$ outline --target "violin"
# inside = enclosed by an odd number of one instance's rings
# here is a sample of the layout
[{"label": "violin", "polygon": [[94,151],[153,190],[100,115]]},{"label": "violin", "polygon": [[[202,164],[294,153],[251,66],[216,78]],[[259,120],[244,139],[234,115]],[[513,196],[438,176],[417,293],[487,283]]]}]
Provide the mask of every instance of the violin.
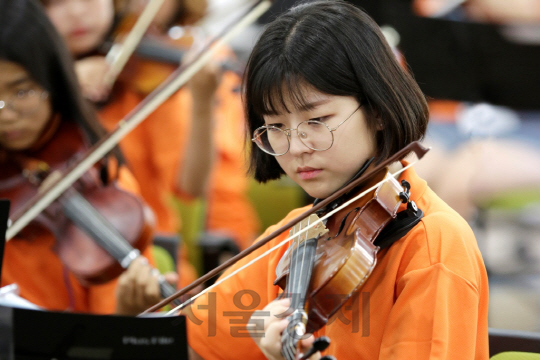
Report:
[{"label": "violin", "polygon": [[155,88],[166,80],[181,64],[187,51],[189,51],[195,40],[191,34],[184,33],[182,37],[174,39],[167,35],[147,34],[143,37],[134,52],[134,53],[119,76],[119,80],[129,84],[130,88],[141,95],[146,95],[152,92]]},{"label": "violin", "polygon": [[[320,222],[318,215],[324,215],[327,209],[322,209],[296,225],[289,234],[294,235],[311,223],[318,224],[306,232],[294,238],[292,245],[282,258],[276,270],[277,277],[274,283],[284,289],[282,295],[291,298],[289,325],[282,334],[282,355],[288,360],[295,360],[299,341],[306,333],[313,333],[327,324],[329,318],[339,310],[353,294],[357,292],[370,275],[376,264],[376,258],[379,248],[373,242],[382,229],[395,217],[402,202],[409,201],[405,195],[408,189],[401,186],[386,168],[376,173],[362,188],[374,188],[363,197],[345,206],[326,220],[325,226]],[[344,201],[358,193],[352,192],[337,200]],[[312,352],[308,352],[302,359],[308,358]],[[330,341],[325,339],[327,347]],[[331,296],[340,293],[339,297]]]},{"label": "violin", "polygon": [[[54,202],[51,204],[20,232],[20,237],[31,241],[45,231],[55,235],[54,251],[67,269],[85,286],[101,284],[118,277],[151,243],[153,238],[154,218],[152,211],[140,198],[118,187],[117,181],[104,181],[107,165],[102,162],[90,169]],[[8,155],[8,161],[2,165],[5,171],[0,182],[0,198],[7,198],[11,200],[12,217],[17,218],[23,206],[46,186],[47,177],[63,171],[69,163],[75,161],[88,150],[88,144],[75,122],[66,122],[57,129],[53,139],[49,140],[46,145],[28,155],[19,153]],[[165,297],[174,293],[175,289],[160,275],[159,280],[161,293]]]},{"label": "violin", "polygon": [[[104,180],[107,164],[100,163],[91,168],[76,182],[43,211],[26,227],[20,232],[22,238],[32,240],[45,231],[55,235],[55,244],[53,249],[66,268],[70,270],[82,285],[89,286],[105,283],[119,276],[153,241],[154,219],[152,210],[136,196],[119,188],[116,180],[112,181]],[[9,198],[12,203],[12,217],[18,218],[23,206],[39,193],[44,191],[43,187],[49,176],[62,172],[70,162],[77,161],[88,149],[88,144],[77,125],[72,122],[66,122],[60,126],[51,140],[38,151],[32,153],[32,158],[22,154],[10,154],[10,160],[5,165],[5,178],[0,179],[0,197]],[[167,297],[176,291],[161,275],[158,279],[162,296]]]},{"label": "violin", "polygon": [[[119,188],[115,180],[105,184],[102,179],[103,163],[88,170],[75,184],[29,224],[21,233],[21,237],[32,239],[42,232],[46,231],[54,234],[56,239],[54,249],[61,261],[77,278],[84,285],[92,285],[104,283],[118,276],[129,264],[128,259],[136,258],[151,242],[153,233],[154,221],[152,212],[138,197]],[[28,155],[20,153],[8,154],[9,159],[3,166],[5,171],[0,182],[0,197],[9,198],[12,203],[12,216],[16,214],[30,199],[42,190],[41,186],[51,173],[64,170],[69,162],[74,161],[87,150],[88,144],[75,122],[64,122],[57,130],[53,139],[49,140],[46,145]],[[125,259],[123,265],[118,262],[118,258]]]},{"label": "violin", "polygon": [[[276,270],[276,284],[284,290],[281,296],[291,297],[289,325],[282,334],[282,354],[287,360],[297,359],[298,344],[303,335],[313,332],[325,326],[329,319],[363,285],[375,267],[379,249],[390,245],[400,238],[420,220],[422,213],[410,199],[410,186],[405,182],[399,184],[388,170],[388,166],[414,151],[419,160],[429,151],[417,142],[413,142],[389,158],[375,165],[366,164],[367,171],[327,198],[317,203],[309,210],[298,216],[242,252],[170,297],[147,309],[143,314],[157,310],[225,269],[292,227],[291,236],[227,276],[219,279],[213,286],[202,291],[209,291],[270,252],[279,248],[294,238],[294,242],[283,256]],[[397,227],[385,232],[394,219],[401,220],[398,210],[405,202],[407,206],[406,213],[412,212],[414,216],[405,229]],[[305,359],[329,346],[329,339],[322,337],[314,341],[312,348],[300,358]],[[175,313],[191,302],[187,301],[170,312]],[[341,301],[336,301],[334,294],[343,294]],[[331,355],[323,357],[331,360]]]},{"label": "violin", "polygon": [[[165,35],[149,33],[145,34],[134,51],[133,55],[128,61],[126,65],[118,77],[119,81],[126,83],[133,91],[144,96],[149,94],[153,91],[171,75],[183,62],[187,53],[198,47],[205,42],[205,38],[196,28],[186,27],[175,27],[176,31],[180,33],[178,37],[172,37],[168,34]],[[242,77],[245,66],[236,59],[231,51],[227,51],[223,49],[216,58],[222,71],[230,71]]]},{"label": "violin", "polygon": [[[218,275],[223,271],[251,253],[257,250],[275,238],[318,211],[327,207],[330,209],[323,210],[326,214],[318,221],[323,221],[333,215],[343,207],[349,205],[350,202],[355,201],[366,195],[368,190],[358,194],[348,201],[342,204],[334,202],[352,190],[366,183],[371,177],[391,164],[402,159],[410,153],[414,153],[419,161],[431,148],[426,148],[417,141],[414,141],[387,159],[382,161],[360,176],[354,179],[322,201],[318,202],[311,208],[288,222],[268,235],[233,257],[177,292],[175,294],[144,311],[143,314],[154,311],[168,304],[173,300],[187,293],[208,280]],[[302,229],[302,232],[307,231],[311,226],[316,226],[318,222],[312,222],[309,226]],[[284,245],[285,241],[274,246],[271,250],[275,250]],[[228,276],[215,283],[217,287],[221,282],[226,281]],[[174,310],[180,310],[188,303],[184,303],[182,306]],[[394,175],[405,170],[405,167]],[[207,292],[211,288],[208,288],[202,291]],[[411,163],[408,167],[412,166],[415,163]],[[368,188],[369,192],[374,188]],[[266,255],[264,253],[261,258]]]},{"label": "violin", "polygon": [[[144,96],[148,95],[169,77],[182,63],[187,52],[200,48],[207,40],[201,29],[189,25],[202,18],[203,2],[182,5],[176,17],[170,19],[167,25],[151,24],[151,20],[157,20],[156,12],[160,9],[163,0],[148,3],[139,16],[137,9],[132,9],[128,6],[124,6],[122,19],[118,24],[112,36],[114,42],[105,45],[101,51],[107,51],[106,57],[112,68],[105,77],[105,82],[112,86],[117,77],[128,85],[134,91]],[[242,77],[245,66],[239,63],[232,53],[224,50],[217,57],[222,71],[231,71]]]}]

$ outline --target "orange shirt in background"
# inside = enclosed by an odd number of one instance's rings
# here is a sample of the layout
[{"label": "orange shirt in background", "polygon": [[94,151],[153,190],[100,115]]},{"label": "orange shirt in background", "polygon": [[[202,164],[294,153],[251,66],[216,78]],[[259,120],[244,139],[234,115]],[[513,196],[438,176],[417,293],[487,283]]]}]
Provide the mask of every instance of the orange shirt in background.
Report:
[{"label": "orange shirt in background", "polygon": [[241,249],[249,247],[259,233],[260,223],[255,210],[247,195],[249,184],[249,179],[247,175],[247,162],[244,145],[245,135],[245,126],[243,108],[240,93],[241,79],[235,74],[228,72],[223,75],[221,84],[218,89],[216,96],[218,104],[215,114],[215,142],[217,150],[217,159],[211,175],[207,206],[206,229],[228,233],[237,243]]},{"label": "orange shirt in background", "polygon": [[[86,287],[80,284],[73,274],[66,269],[54,251],[55,238],[51,233],[43,232],[38,237],[30,239],[17,237],[6,243],[2,273],[1,286],[16,283],[20,290],[20,296],[29,301],[48,310],[81,312],[99,314],[113,314],[116,309],[116,293],[117,278],[105,284]],[[136,181],[126,168],[120,168],[118,176],[118,185],[123,189],[132,193],[138,193]],[[149,247],[141,253],[149,259],[151,264],[154,263]]]},{"label": "orange shirt in background", "polygon": [[[340,359],[405,359],[488,359],[488,279],[482,258],[472,231],[466,222],[437,196],[411,168],[404,172],[400,179],[406,179],[411,185],[411,197],[426,215],[410,232],[390,247],[379,252],[375,269],[362,287],[315,336],[327,335],[331,340],[331,345],[324,353]],[[266,359],[248,334],[245,326],[253,310],[261,310],[281,292],[273,283],[276,277],[275,268],[288,246],[284,246],[225,282],[211,292],[197,299],[191,306],[192,315],[188,322],[188,344],[205,359]],[[230,273],[283,240],[287,235],[283,234],[235,265],[224,274]],[[267,230],[263,236],[269,234],[308,208],[293,210],[283,221]]]},{"label": "orange shirt in background", "polygon": [[[191,96],[185,87],[172,96],[120,142],[120,146],[132,171],[141,187],[141,193],[156,214],[158,224],[157,231],[176,232],[180,228],[179,219],[170,205],[170,199],[175,194],[189,200],[189,195],[181,193],[176,187],[176,172],[183,158],[191,124]],[[249,202],[246,193],[248,184],[244,151],[244,127],[243,112],[240,95],[237,91],[240,81],[237,75],[226,72],[217,91],[217,104],[215,112],[215,140],[217,152],[216,163],[211,176],[207,206],[209,210],[207,224],[207,229],[229,231],[242,246],[249,244],[255,237],[259,225],[253,208]],[[116,92],[112,102],[100,110],[100,121],[106,129],[110,130],[144,98],[118,83],[121,88]]]},{"label": "orange shirt in background", "polygon": [[[174,195],[186,200],[191,200],[190,196],[181,192],[176,186],[176,173],[182,162],[190,131],[192,100],[187,88],[183,88],[169,98],[120,142],[120,147],[132,172],[140,186],[142,196],[155,212],[157,221],[157,231],[168,233],[176,233],[181,226],[179,216],[170,204]],[[244,121],[242,104],[238,89],[241,79],[235,74],[227,72],[223,76],[216,95],[215,126],[216,162],[211,174],[207,206],[206,230],[214,230],[231,235],[240,247],[247,247],[254,239],[260,226],[254,210],[247,197],[248,180],[246,172],[244,149]],[[143,96],[131,90],[124,83],[117,83],[113,101],[100,110],[100,121],[107,130],[113,130],[119,121],[143,100]],[[183,253],[179,267],[181,285],[187,285],[196,278],[195,271]]]},{"label": "orange shirt in background", "polygon": [[[177,165],[180,160],[181,153],[179,149],[184,148],[188,138],[181,135],[189,131],[189,123],[178,119],[188,115],[183,113],[185,98],[182,93],[177,93],[159,107],[146,119],[120,141],[120,147],[129,168],[139,184],[142,196],[153,210],[156,216],[156,230],[164,232],[176,232],[180,226],[179,219],[169,207],[168,202],[175,192],[175,180]],[[124,83],[116,83],[112,101],[99,111],[100,122],[109,131],[114,130],[118,122],[122,119],[142,101],[143,97],[132,91]]]}]

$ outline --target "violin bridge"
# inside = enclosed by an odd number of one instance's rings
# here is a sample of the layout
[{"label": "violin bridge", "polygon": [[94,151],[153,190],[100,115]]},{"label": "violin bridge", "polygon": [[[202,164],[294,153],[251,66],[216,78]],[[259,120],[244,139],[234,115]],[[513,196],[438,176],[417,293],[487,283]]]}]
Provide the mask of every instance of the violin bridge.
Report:
[{"label": "violin bridge", "polygon": [[43,181],[41,183],[38,189],[38,193],[43,193],[47,191],[56,183],[61,179],[63,175],[61,171],[57,170],[56,170],[51,173],[47,175]]},{"label": "violin bridge", "polygon": [[329,231],[322,222],[319,217],[315,214],[311,214],[311,215],[294,226],[291,230],[289,234],[292,236],[300,231],[305,228],[315,223],[317,224],[311,227],[304,233],[298,235],[299,238],[304,239],[317,239],[321,236],[325,234]]}]

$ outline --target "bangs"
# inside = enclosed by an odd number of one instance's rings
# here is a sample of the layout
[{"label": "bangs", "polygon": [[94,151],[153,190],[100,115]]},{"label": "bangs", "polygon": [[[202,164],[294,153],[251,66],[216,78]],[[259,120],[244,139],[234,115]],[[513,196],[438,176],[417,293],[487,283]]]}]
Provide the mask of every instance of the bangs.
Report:
[{"label": "bangs", "polygon": [[276,60],[271,60],[257,71],[251,81],[252,86],[247,87],[246,99],[253,113],[261,118],[266,115],[277,115],[285,113],[290,113],[295,109],[309,110],[312,107],[308,103],[305,96],[307,90],[310,85],[303,75],[288,62]]}]

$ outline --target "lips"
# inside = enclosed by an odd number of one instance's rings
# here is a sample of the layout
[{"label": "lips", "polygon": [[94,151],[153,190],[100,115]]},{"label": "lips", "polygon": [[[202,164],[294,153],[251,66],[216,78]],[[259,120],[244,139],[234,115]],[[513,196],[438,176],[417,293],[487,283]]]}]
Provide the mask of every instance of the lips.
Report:
[{"label": "lips", "polygon": [[10,130],[8,131],[0,131],[0,135],[4,138],[8,140],[15,140],[19,138],[25,134],[24,130]]},{"label": "lips", "polygon": [[77,28],[70,32],[70,36],[75,37],[83,36],[87,34],[89,32],[88,29],[84,28]]},{"label": "lips", "polygon": [[306,180],[314,178],[323,171],[321,170],[323,169],[318,169],[310,167],[297,167],[297,172],[299,176],[302,180]]}]

